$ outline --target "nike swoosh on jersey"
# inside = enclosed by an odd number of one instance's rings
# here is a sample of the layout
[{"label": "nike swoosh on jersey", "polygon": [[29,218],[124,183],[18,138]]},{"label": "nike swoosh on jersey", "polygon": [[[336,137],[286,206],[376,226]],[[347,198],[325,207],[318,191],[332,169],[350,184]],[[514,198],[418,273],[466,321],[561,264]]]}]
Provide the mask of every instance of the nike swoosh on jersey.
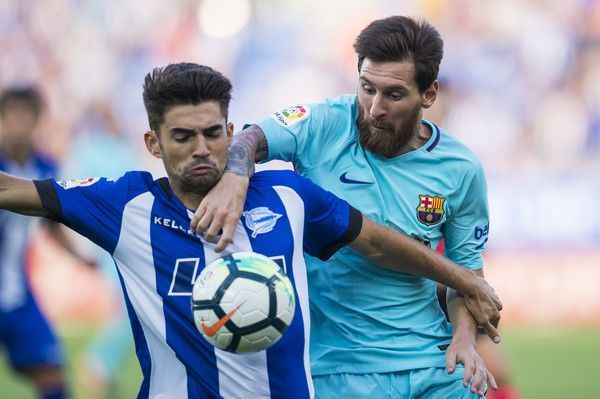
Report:
[{"label": "nike swoosh on jersey", "polygon": [[373,184],[373,182],[368,182],[350,179],[346,177],[346,176],[348,172],[344,172],[339,178],[342,183],[351,184]]},{"label": "nike swoosh on jersey", "polygon": [[212,326],[208,327],[204,324],[204,320],[201,321],[201,327],[203,331],[207,336],[211,337],[216,334],[221,327],[231,318],[240,307],[242,305],[238,305],[237,307],[232,310],[223,317],[216,322]]}]

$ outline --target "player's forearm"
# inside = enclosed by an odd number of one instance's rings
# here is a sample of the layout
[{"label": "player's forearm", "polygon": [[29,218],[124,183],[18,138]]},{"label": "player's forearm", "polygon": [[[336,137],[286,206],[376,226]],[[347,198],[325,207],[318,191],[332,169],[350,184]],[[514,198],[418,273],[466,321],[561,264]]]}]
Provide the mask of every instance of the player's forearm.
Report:
[{"label": "player's forearm", "polygon": [[252,125],[235,135],[228,154],[228,161],[226,170],[239,176],[246,177],[251,177],[254,173],[254,163],[266,159],[268,153],[268,148],[266,139],[261,128],[256,125]]},{"label": "player's forearm", "polygon": [[31,216],[47,216],[48,212],[43,207],[38,193],[32,181],[19,178],[0,172],[0,209],[6,210]]},{"label": "player's forearm", "polygon": [[453,329],[453,340],[455,341],[462,340],[471,344],[475,345],[477,327],[476,322],[467,308],[464,299],[458,292],[451,288],[448,288],[446,299],[448,306],[448,316]]},{"label": "player's forearm", "polygon": [[433,280],[468,294],[477,293],[477,276],[469,270],[456,264],[448,259],[441,256],[423,244],[393,229],[376,224],[364,217],[361,232],[355,241],[351,243],[350,247],[367,257],[372,262],[389,269],[405,273],[413,274]]}]

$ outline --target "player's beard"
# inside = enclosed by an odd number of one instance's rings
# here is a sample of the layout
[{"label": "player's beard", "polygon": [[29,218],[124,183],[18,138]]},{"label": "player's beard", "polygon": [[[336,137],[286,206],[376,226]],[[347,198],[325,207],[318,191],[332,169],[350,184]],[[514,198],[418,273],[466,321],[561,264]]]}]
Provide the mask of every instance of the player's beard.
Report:
[{"label": "player's beard", "polygon": [[[362,147],[372,152],[387,158],[391,158],[397,156],[404,150],[411,139],[416,133],[421,120],[421,106],[417,107],[403,120],[399,126],[384,122],[365,116],[363,108],[359,102],[358,107],[358,117],[357,124],[359,135],[359,141]],[[383,129],[372,129],[372,125]]]}]

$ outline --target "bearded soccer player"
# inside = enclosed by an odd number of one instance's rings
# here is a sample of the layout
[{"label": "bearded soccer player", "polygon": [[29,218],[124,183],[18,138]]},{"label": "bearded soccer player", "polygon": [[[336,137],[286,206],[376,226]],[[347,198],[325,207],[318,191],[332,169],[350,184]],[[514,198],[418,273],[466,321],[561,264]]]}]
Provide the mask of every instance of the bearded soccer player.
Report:
[{"label": "bearded soccer player", "polygon": [[[256,208],[279,215],[271,231],[252,231],[253,222],[237,223],[234,234],[235,242],[228,251],[252,251],[284,260],[288,276],[295,286],[297,307],[291,325],[283,337],[269,349],[252,354],[240,355],[216,349],[201,338],[194,325],[190,304],[192,284],[204,266],[219,257],[214,244],[203,239],[189,228],[190,218],[204,196],[221,178],[227,161],[227,150],[232,138],[233,126],[227,119],[231,87],[229,80],[211,68],[190,63],[179,63],[156,69],[145,77],[144,100],[151,129],[143,135],[148,151],[163,162],[168,177],[155,180],[148,172],[129,172],[119,178],[95,178],[61,181],[50,180],[30,181],[0,173],[0,208],[29,215],[50,217],[67,225],[105,249],[113,256],[121,279],[143,378],[138,398],[313,398],[313,386],[309,368],[308,340],[310,328],[305,265],[302,251],[325,260],[347,245],[373,261],[393,270],[419,274],[466,292],[466,300],[481,318],[497,318],[500,304],[491,287],[475,274],[443,258],[427,247],[391,229],[373,223],[346,202],[292,171],[267,171],[256,174],[251,180],[244,208],[250,216]],[[473,384],[481,388],[489,376],[483,367],[476,375]]]},{"label": "bearded soccer player", "polygon": [[[442,128],[422,118],[422,112],[435,102],[439,86],[437,76],[443,53],[443,41],[436,29],[426,21],[399,16],[373,21],[359,34],[354,45],[358,58],[358,88],[356,94],[344,95],[315,104],[294,105],[272,115],[236,135],[230,153],[228,172],[198,208],[191,227],[209,239],[222,229],[218,250],[230,243],[232,228],[240,214],[248,178],[252,174],[254,161],[278,159],[292,162],[300,173],[344,199],[376,222],[389,226],[433,248],[444,238],[446,243],[446,256],[483,277],[482,251],[488,238],[488,211],[486,181],[480,161],[470,150]],[[345,248],[326,261],[308,257],[307,262],[312,321],[311,342],[311,368],[318,397],[421,398],[468,398],[483,394],[483,390],[467,389],[473,365],[481,360],[475,351],[476,324],[466,311],[460,296],[453,289],[449,294],[450,325],[437,303],[433,281],[380,268],[351,249]],[[499,343],[500,337],[493,321],[476,319],[494,341]]]}]

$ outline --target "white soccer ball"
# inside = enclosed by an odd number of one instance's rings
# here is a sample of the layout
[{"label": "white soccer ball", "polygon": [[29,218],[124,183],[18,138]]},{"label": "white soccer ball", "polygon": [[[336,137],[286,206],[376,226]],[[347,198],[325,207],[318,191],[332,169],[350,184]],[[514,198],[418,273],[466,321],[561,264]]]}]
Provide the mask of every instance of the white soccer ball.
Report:
[{"label": "white soccer ball", "polygon": [[293,319],[295,307],[295,296],[292,284],[277,263],[263,255],[250,252],[238,252],[221,258],[207,265],[194,283],[192,295],[192,309],[195,325],[206,340],[218,348],[231,352],[240,353],[256,352],[268,348],[280,339]]}]

